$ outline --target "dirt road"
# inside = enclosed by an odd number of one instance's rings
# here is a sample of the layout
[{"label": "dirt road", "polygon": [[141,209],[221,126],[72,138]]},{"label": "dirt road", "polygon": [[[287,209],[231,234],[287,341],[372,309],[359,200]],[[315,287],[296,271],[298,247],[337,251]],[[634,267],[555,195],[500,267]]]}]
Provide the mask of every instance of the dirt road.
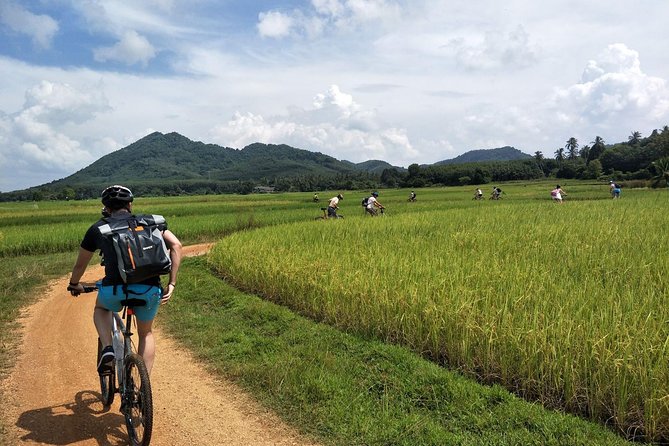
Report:
[{"label": "dirt road", "polygon": [[[42,298],[25,312],[22,322],[23,341],[16,364],[9,377],[1,383],[0,416],[8,427],[14,444],[79,445],[111,446],[127,444],[127,436],[117,397],[110,410],[104,410],[98,399],[99,384],[95,368],[97,337],[92,320],[95,292],[73,299],[66,290],[68,276],[51,283]],[[265,410],[231,383],[214,379],[182,349],[160,332],[158,319],[155,323],[158,349],[151,378],[154,398],[154,425],[152,445],[161,446],[209,445],[312,445],[274,415]],[[93,282],[103,275],[102,268],[89,268],[82,281]],[[184,248],[187,255],[198,255],[207,250],[206,244]]]}]

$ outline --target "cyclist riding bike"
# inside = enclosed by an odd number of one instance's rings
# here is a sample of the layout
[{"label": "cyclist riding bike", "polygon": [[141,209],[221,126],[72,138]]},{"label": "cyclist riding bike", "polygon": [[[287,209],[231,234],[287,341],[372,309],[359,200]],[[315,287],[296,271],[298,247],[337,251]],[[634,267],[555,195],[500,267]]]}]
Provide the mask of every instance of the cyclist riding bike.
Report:
[{"label": "cyclist riding bike", "polygon": [[378,200],[378,196],[379,196],[378,192],[373,192],[371,197],[369,197],[367,206],[366,207],[366,211],[372,216],[377,216],[378,214],[377,208],[384,209],[385,209]]},{"label": "cyclist riding bike", "polygon": [[343,194],[339,194],[331,199],[330,200],[327,209],[327,217],[330,218],[338,218],[337,211],[339,209],[338,205],[340,200],[343,200]]},{"label": "cyclist riding bike", "polygon": [[[112,312],[119,312],[122,307],[121,302],[128,297],[126,293],[131,293],[133,299],[145,300],[146,304],[135,309],[139,340],[138,347],[138,354],[143,357],[149,374],[155,358],[155,342],[152,330],[152,324],[160,305],[168,302],[174,291],[181,258],[182,244],[175,235],[167,229],[167,223],[158,226],[167,247],[172,264],[167,289],[163,289],[158,275],[139,282],[125,285],[117,267],[118,263],[117,255],[110,239],[103,236],[99,228],[109,223],[101,219],[88,229],[81,243],[77,259],[73,268],[69,285],[67,289],[75,296],[85,291],[80,280],[96,250],[100,250],[104,259],[105,277],[97,284],[99,289],[94,311],[94,323],[103,348],[98,363],[98,373],[105,374],[111,370],[114,358],[111,335],[112,327]],[[106,188],[102,193],[103,215],[108,214],[109,221],[128,220],[133,218],[132,210],[133,194],[127,187],[117,185]]]}]

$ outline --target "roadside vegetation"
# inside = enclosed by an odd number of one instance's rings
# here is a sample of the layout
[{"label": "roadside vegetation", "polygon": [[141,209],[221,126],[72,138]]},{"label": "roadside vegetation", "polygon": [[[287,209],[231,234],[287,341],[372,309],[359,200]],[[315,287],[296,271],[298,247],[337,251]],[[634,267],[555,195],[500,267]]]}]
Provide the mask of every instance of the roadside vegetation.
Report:
[{"label": "roadside vegetation", "polygon": [[[624,442],[610,431],[639,439],[666,439],[668,395],[666,278],[669,266],[658,254],[667,248],[660,221],[668,206],[662,192],[624,190],[622,200],[611,201],[606,184],[573,182],[562,185],[569,195],[564,205],[550,203],[551,182],[502,184],[503,200],[493,201],[472,201],[473,187],[418,189],[418,202],[407,203],[408,190],[382,190],[379,199],[387,208],[386,218],[366,218],[359,201],[370,192],[347,192],[341,205],[345,220],[313,221],[334,192],[321,192],[321,203],[311,203],[311,194],[210,196],[138,199],[135,210],[144,213],[162,213],[185,244],[222,239],[207,260],[186,261],[176,301],[158,316],[170,331],[217,372],[238,382],[304,432],[330,444],[616,444]],[[69,272],[82,233],[99,214],[98,201],[0,204],[0,318],[1,366],[11,366],[11,348],[17,346],[13,331],[17,311],[37,298],[39,286],[50,278]],[[484,386],[462,376],[499,384],[547,407],[565,409],[608,424],[609,429],[520,400],[498,386]],[[266,299],[242,293],[216,276]]]}]

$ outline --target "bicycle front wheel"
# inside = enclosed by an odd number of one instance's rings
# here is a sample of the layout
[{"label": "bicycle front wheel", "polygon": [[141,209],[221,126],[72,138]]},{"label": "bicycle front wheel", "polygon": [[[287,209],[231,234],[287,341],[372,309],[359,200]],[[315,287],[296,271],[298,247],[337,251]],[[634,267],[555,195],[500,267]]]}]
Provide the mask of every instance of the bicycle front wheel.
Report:
[{"label": "bicycle front wheel", "polygon": [[142,358],[135,353],[132,353],[125,358],[125,386],[123,398],[123,412],[130,441],[133,446],[148,446],[151,438],[153,417],[151,388],[148,373],[146,367]]},{"label": "bicycle front wheel", "polygon": [[[101,400],[104,407],[110,407],[114,400],[115,388],[115,372],[112,366],[112,370],[107,374],[103,374],[99,376],[100,382],[101,396]],[[102,349],[102,344],[98,338],[98,357],[99,359]]]}]

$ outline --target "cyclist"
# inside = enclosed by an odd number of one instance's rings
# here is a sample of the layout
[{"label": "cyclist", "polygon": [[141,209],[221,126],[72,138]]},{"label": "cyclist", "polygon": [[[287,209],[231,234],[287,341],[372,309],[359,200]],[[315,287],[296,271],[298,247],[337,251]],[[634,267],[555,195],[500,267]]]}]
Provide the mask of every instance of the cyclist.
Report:
[{"label": "cyclist", "polygon": [[416,200],[416,195],[414,191],[411,191],[408,201],[413,202],[417,201]]},{"label": "cyclist", "polygon": [[339,217],[336,212],[339,208],[338,209],[338,204],[340,200],[343,200],[343,196],[341,193],[336,196],[331,199],[330,199],[327,210],[327,214],[328,218],[337,218]]},{"label": "cyclist", "polygon": [[563,203],[563,197],[567,195],[562,189],[559,184],[557,184],[555,189],[552,190],[551,193],[552,200],[555,202]]},{"label": "cyclist", "polygon": [[378,200],[378,192],[373,192],[371,196],[369,197],[367,206],[366,207],[366,211],[372,216],[377,216],[379,212],[375,209],[377,208],[384,209],[384,208]]},{"label": "cyclist", "polygon": [[483,193],[481,189],[479,188],[477,188],[475,192],[474,197],[473,199],[477,200],[481,200],[483,197]]},{"label": "cyclist", "polygon": [[[77,295],[85,290],[79,282],[95,252],[99,249],[104,257],[105,275],[98,285],[99,289],[94,312],[94,322],[103,348],[98,363],[98,372],[102,374],[110,372],[114,356],[111,337],[112,323],[112,311],[121,311],[120,301],[126,299],[126,294],[123,289],[123,282],[118,271],[116,254],[111,242],[102,235],[98,228],[107,223],[103,220],[99,220],[88,229],[81,243],[77,259],[73,268],[68,289],[72,295]],[[166,245],[169,250],[172,266],[166,291],[161,286],[159,276],[153,277],[139,283],[127,285],[128,290],[132,292],[132,297],[146,301],[146,306],[135,307],[137,331],[139,337],[138,354],[143,357],[147,370],[151,371],[155,355],[155,342],[152,331],[152,323],[160,305],[168,302],[174,291],[181,258],[181,243],[165,224],[160,227]],[[132,192],[127,187],[116,185],[105,189],[101,195],[104,212],[108,213],[111,219],[126,220],[132,218],[132,203],[134,199]]]}]

